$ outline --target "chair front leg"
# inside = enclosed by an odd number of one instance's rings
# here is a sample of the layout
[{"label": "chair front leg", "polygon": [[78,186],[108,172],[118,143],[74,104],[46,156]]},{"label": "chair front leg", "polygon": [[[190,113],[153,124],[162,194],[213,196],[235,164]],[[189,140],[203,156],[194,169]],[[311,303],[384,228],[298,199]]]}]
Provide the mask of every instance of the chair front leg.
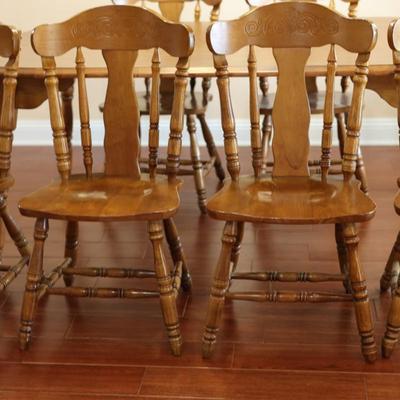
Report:
[{"label": "chair front leg", "polygon": [[34,245],[28,268],[26,284],[21,313],[21,317],[19,337],[19,342],[21,350],[25,350],[31,339],[33,320],[37,305],[38,299],[38,292],[41,280],[43,276],[43,263],[44,243],[47,237],[48,231],[48,220],[44,218],[38,218],[35,223],[34,238]]},{"label": "chair front leg", "polygon": [[355,224],[344,224],[343,229],[344,238],[347,250],[349,270],[349,274],[352,290],[353,300],[356,314],[357,324],[361,340],[362,353],[367,362],[374,362],[377,357],[377,350],[374,335],[374,330],[366,283],[362,269],[359,262],[358,253],[358,245],[359,239]]},{"label": "chair front leg", "polygon": [[[64,257],[73,259],[69,267],[71,268],[75,267],[77,259],[78,240],[79,230],[79,223],[76,221],[68,221],[67,223],[65,244],[65,248]],[[73,275],[64,275],[63,277],[65,285],[69,288],[73,283]]]},{"label": "chair front leg", "polygon": [[183,249],[178,232],[177,228],[173,219],[170,218],[163,221],[166,238],[170,249],[171,256],[175,264],[180,261],[182,262],[182,282],[181,284],[184,291],[190,291],[192,284],[192,280],[188,268],[185,255]]},{"label": "chair front leg", "polygon": [[225,295],[229,285],[231,265],[232,249],[236,241],[237,235],[237,223],[230,221],[225,223],[222,239],[222,247],[215,273],[208,305],[205,332],[204,332],[202,349],[204,358],[208,358],[212,355],[216,341],[216,336],[218,332],[225,299]]},{"label": "chair front leg", "polygon": [[241,247],[242,239],[243,241],[244,231],[244,223],[243,221],[239,221],[238,223],[237,221],[237,233],[235,242],[232,248],[231,260],[232,264],[232,273],[234,273],[237,267],[237,266],[239,259]]},{"label": "chair front leg", "polygon": [[163,236],[162,224],[158,221],[150,221],[148,224],[148,229],[153,248],[154,261],[154,265],[160,293],[160,300],[163,316],[169,339],[171,350],[174,355],[179,356],[181,353],[181,349],[182,341],[180,332],[178,314],[176,304],[176,298],[173,288],[171,275],[166,262],[162,246]]}]

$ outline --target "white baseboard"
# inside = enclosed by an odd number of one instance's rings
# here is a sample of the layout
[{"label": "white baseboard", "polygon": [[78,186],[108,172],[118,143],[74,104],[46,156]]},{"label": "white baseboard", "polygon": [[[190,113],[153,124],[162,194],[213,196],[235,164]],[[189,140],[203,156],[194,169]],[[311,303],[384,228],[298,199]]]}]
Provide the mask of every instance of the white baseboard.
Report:
[{"label": "white baseboard", "polygon": [[[361,133],[361,144],[365,146],[376,145],[391,146],[399,144],[397,122],[395,118],[364,118]],[[17,128],[14,133],[14,145],[21,146],[52,146],[52,136],[49,122],[44,120],[23,120],[19,119]],[[245,146],[250,144],[250,135],[249,122],[243,119],[236,121],[236,129],[239,145]],[[322,118],[318,116],[313,116],[311,120],[310,129],[310,143],[313,145],[320,145],[321,140],[322,122]],[[102,145],[104,134],[103,124],[101,120],[95,120],[91,122],[93,146],[98,146]],[[217,145],[223,145],[223,138],[220,120],[216,119],[208,119],[208,123],[212,132]],[[162,118],[160,121],[160,146],[166,146],[169,130],[169,118]],[[75,121],[74,127],[73,144],[80,145],[79,121]],[[143,141],[147,144],[148,118],[143,118],[142,123]],[[189,146],[188,135],[183,134],[183,146]],[[200,144],[204,144],[200,134],[199,139]],[[336,135],[333,135],[334,139],[334,144],[336,145]],[[197,130],[201,131],[199,125]]]}]

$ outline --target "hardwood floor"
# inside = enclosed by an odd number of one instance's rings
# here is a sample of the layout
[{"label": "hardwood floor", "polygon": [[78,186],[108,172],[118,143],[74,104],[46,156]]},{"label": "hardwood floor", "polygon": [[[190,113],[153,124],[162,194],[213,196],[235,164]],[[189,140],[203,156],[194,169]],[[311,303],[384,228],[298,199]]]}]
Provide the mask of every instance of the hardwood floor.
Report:
[{"label": "hardwood floor", "polygon": [[[220,247],[222,223],[200,215],[192,178],[188,176],[182,189],[181,208],[176,219],[193,278],[193,295],[180,297],[179,308],[184,345],[182,358],[173,357],[170,353],[158,300],[126,300],[70,299],[52,296],[40,303],[31,348],[25,352],[18,351],[17,331],[25,272],[0,297],[0,399],[36,400],[71,399],[208,399],[297,399],[396,400],[400,398],[400,347],[389,361],[380,359],[373,365],[367,365],[362,358],[352,304],[338,303],[316,305],[304,304],[264,304],[245,302],[226,303],[222,329],[212,360],[203,360],[201,356],[201,340],[212,273]],[[379,204],[375,220],[360,226],[360,247],[361,261],[366,270],[376,326],[376,336],[379,342],[383,334],[390,295],[379,293],[379,279],[400,224],[392,205],[396,190],[399,161],[399,149],[388,147],[364,148],[371,197]],[[316,271],[338,272],[333,226],[264,226],[255,224],[246,229],[238,270],[260,270],[264,267],[301,271],[307,266]],[[151,246],[145,235],[146,223],[81,224],[79,266],[151,266]],[[10,208],[31,242],[33,220],[19,216],[16,206],[17,199],[57,175],[52,148],[16,148],[13,155],[13,174],[17,183],[9,195]],[[64,223],[51,221],[46,250],[46,266],[58,260],[63,253]],[[18,254],[7,239],[4,260],[17,258]],[[217,181],[212,172],[207,182],[208,194],[216,190]],[[261,283],[249,282],[233,283],[244,287],[266,287]],[[154,281],[135,282],[133,286],[154,287]],[[75,149],[74,163],[81,165],[81,149]],[[96,167],[101,168],[102,158],[96,148]],[[329,283],[322,286],[343,289],[339,283]],[[75,282],[84,284],[89,278],[77,278]],[[132,285],[132,281],[123,281],[121,285]],[[279,284],[282,289],[293,284]],[[112,278],[101,284],[112,284]]]}]

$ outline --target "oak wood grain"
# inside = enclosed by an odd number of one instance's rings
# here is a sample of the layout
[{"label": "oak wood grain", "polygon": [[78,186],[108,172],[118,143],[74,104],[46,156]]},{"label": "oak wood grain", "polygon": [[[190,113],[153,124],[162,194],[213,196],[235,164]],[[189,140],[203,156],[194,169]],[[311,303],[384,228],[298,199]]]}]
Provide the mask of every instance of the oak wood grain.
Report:
[{"label": "oak wood grain", "polygon": [[[353,300],[362,353],[367,362],[374,362],[377,357],[372,316],[365,277],[359,261],[358,250],[359,236],[354,222],[367,221],[375,215],[375,205],[354,180],[357,164],[360,164],[359,138],[361,125],[362,100],[367,81],[369,55],[377,40],[376,27],[367,21],[345,17],[326,7],[311,2],[283,2],[255,8],[236,20],[216,22],[207,31],[207,44],[213,54],[219,92],[227,167],[231,177],[220,191],[209,200],[207,208],[213,218],[225,221],[220,252],[211,289],[203,338],[203,356],[209,358],[214,350],[225,299],[230,300],[269,302],[320,302]],[[265,276],[247,272],[235,273],[238,256],[231,263],[234,248],[240,240],[238,234],[238,225],[247,222],[260,222],[268,224],[340,224],[337,237],[339,261],[342,274],[339,278],[351,294],[306,290],[281,290],[269,287],[262,290],[233,290],[230,279],[292,281],[293,274],[269,272]],[[241,175],[233,109],[230,97],[228,56],[246,47],[250,47],[248,62],[250,81],[250,105],[252,160],[253,174]],[[328,175],[331,159],[331,130],[334,112],[334,81],[336,66],[336,45],[357,54],[353,93],[343,147],[342,177],[332,178]],[[312,177],[309,170],[309,140],[310,108],[306,84],[305,67],[312,48],[329,44],[326,90],[325,97],[321,166],[322,174]],[[256,60],[253,47],[271,48],[278,67],[278,87],[272,111],[272,123],[274,130],[272,146],[273,158],[273,172],[261,175],[262,157],[255,79]],[[302,272],[294,281],[308,280],[308,272]],[[320,275],[322,282],[327,276]]]},{"label": "oak wood grain", "polygon": [[[22,305],[19,341],[22,351],[27,348],[32,336],[32,328],[38,303],[46,294],[63,295],[72,297],[129,298],[159,298],[173,355],[180,355],[182,342],[180,334],[176,299],[183,280],[186,291],[190,289],[190,275],[181,250],[178,254],[175,249],[179,242],[177,230],[170,230],[169,239],[176,245],[169,250],[174,254],[173,267],[168,266],[163,247],[163,219],[170,220],[179,207],[178,189],[181,183],[176,178],[180,159],[188,60],[193,50],[194,38],[190,29],[182,24],[169,22],[149,10],[127,6],[106,6],[87,10],[64,22],[36,27],[32,34],[32,47],[41,57],[44,70],[56,159],[60,179],[49,184],[24,197],[19,204],[20,213],[36,218],[34,233],[34,249],[29,263],[27,281]],[[83,285],[78,282],[72,287],[74,275],[104,278],[117,275],[132,278],[147,276],[146,272],[117,268],[107,272],[102,268],[78,268],[78,221],[108,221],[148,221],[148,236],[153,247],[153,272],[148,276],[157,278],[158,290]],[[173,95],[167,163],[167,177],[156,177],[158,140],[156,134],[159,108],[152,106],[152,133],[149,145],[152,156],[150,164],[150,176],[141,173],[139,162],[140,151],[138,102],[132,78],[132,71],[139,51],[148,48],[162,49],[177,58]],[[89,110],[85,79],[85,61],[82,47],[100,50],[108,68],[108,83],[104,111],[104,124],[105,130],[103,172],[92,174],[93,162]],[[56,69],[56,57],[60,56],[76,47],[75,64],[77,69],[82,143],[85,174],[72,174],[71,123],[64,119],[72,114],[67,102],[61,103],[59,97],[59,81]],[[48,219],[67,220],[64,260],[46,274],[44,266],[44,247],[49,228]],[[153,60],[153,76],[157,83],[160,69],[154,66],[158,61],[156,56]],[[63,275],[66,288],[57,287],[56,283]],[[158,102],[158,87],[151,102]],[[62,96],[70,103],[71,91]]]}]

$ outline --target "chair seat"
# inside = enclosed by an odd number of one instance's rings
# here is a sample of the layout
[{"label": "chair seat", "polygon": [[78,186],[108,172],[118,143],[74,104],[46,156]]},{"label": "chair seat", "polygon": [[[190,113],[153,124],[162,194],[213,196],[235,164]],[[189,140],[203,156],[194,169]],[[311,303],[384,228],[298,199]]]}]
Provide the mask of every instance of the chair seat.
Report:
[{"label": "chair seat", "polygon": [[[352,94],[347,92],[344,93],[340,92],[334,92],[334,107],[335,113],[343,113],[349,111],[351,103]],[[324,105],[326,93],[321,91],[322,92],[317,92],[309,93],[310,110],[312,114],[322,114],[324,110]],[[260,111],[266,113],[272,112],[273,106],[275,99],[275,93],[269,93],[265,96],[261,95],[259,99],[259,103]]]},{"label": "chair seat", "polygon": [[56,219],[79,220],[83,221],[124,220],[155,220],[168,218],[175,214],[180,202],[178,192],[181,181],[168,182],[167,177],[158,177],[153,181],[149,179],[147,175],[143,175],[140,181],[125,177],[107,177],[102,174],[96,174],[89,180],[83,175],[73,175],[66,185],[57,180],[21,199],[19,203],[19,208],[22,215],[32,217],[46,217]]},{"label": "chair seat", "polygon": [[218,220],[227,220],[257,222],[264,222],[274,224],[304,224],[358,222],[369,220],[374,216],[376,206],[374,202],[359,189],[359,182],[355,180],[344,182],[340,177],[329,177],[326,182],[321,182],[321,177],[283,177],[277,178],[267,177],[255,180],[254,176],[241,176],[238,182],[226,181],[223,188],[208,201],[207,208],[210,215]]}]

